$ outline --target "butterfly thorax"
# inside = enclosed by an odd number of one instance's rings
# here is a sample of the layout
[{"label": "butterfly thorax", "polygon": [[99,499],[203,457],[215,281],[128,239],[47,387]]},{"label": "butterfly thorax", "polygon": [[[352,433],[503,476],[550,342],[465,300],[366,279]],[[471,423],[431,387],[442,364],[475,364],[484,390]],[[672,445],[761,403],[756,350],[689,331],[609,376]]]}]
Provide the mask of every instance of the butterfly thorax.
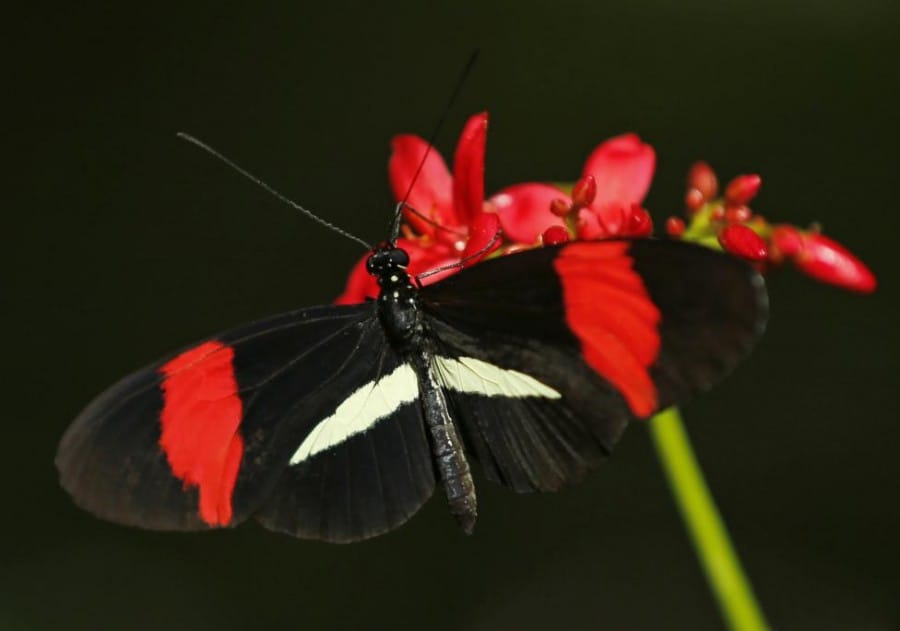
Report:
[{"label": "butterfly thorax", "polygon": [[408,254],[403,250],[387,243],[375,249],[366,262],[367,271],[376,278],[380,288],[378,303],[379,317],[392,342],[403,352],[410,350],[414,342],[421,340],[422,324],[418,301],[418,292],[406,270],[409,260]]},{"label": "butterfly thorax", "polygon": [[427,427],[435,466],[448,500],[451,513],[466,533],[471,533],[477,517],[477,503],[474,486],[458,429],[451,417],[445,396],[434,370],[434,356],[425,331],[419,303],[419,293],[406,270],[409,260],[407,252],[390,244],[385,244],[375,249],[366,262],[367,271],[377,279],[380,289],[378,300],[379,317],[394,347],[413,369],[417,380],[422,413]]}]

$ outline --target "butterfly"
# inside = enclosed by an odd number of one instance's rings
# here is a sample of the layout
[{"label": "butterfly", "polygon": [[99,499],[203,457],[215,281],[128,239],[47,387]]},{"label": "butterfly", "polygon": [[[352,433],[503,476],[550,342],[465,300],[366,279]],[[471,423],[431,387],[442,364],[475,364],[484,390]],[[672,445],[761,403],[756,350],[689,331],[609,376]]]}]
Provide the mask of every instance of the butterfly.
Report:
[{"label": "butterfly", "polygon": [[408,253],[389,242],[372,249],[366,268],[379,281],[379,296],[362,304],[317,306],[275,316],[208,338],[122,379],[89,404],[63,435],[56,458],[61,483],[79,506],[104,519],[139,527],[164,530],[198,530],[233,526],[254,518],[266,528],[304,538],[343,543],[369,538],[400,526],[421,508],[440,483],[454,519],[471,533],[478,513],[470,462],[477,462],[486,478],[520,493],[554,491],[575,482],[608,456],[629,423],[686,400],[723,378],[749,351],[764,330],[768,299],[763,279],[746,263],[717,251],[675,240],[626,239],[565,243],[488,259],[422,288],[407,273]]}]

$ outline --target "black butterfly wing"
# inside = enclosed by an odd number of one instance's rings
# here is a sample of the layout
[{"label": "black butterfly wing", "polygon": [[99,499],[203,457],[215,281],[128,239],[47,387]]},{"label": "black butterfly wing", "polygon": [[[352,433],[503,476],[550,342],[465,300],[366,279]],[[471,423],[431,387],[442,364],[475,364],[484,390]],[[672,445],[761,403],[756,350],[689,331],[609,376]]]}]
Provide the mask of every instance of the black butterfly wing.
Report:
[{"label": "black butterfly wing", "polygon": [[[298,467],[314,472],[322,457],[345,458],[344,448],[383,442],[379,421],[390,418],[404,435],[406,463],[401,467],[392,462],[396,450],[382,450],[345,468],[329,466],[330,493],[295,505],[304,512],[293,521],[317,524],[302,532],[323,539],[360,538],[399,525],[430,496],[434,484],[427,441],[412,405],[396,406],[366,426],[352,426],[308,462],[290,462],[324,419],[332,418],[349,395],[399,363],[389,349],[372,304],[344,307],[318,307],[281,315],[216,336],[121,380],[90,404],[67,430],[59,446],[56,461],[62,484],[82,508],[112,521],[153,529],[187,530],[236,525],[259,511],[265,524],[284,531],[291,500],[283,480],[296,478]],[[382,496],[360,491],[358,463],[363,463],[391,486]],[[350,505],[356,520],[349,527],[328,516]],[[310,480],[300,481],[294,491],[309,487]],[[280,506],[276,516],[266,502]]]},{"label": "black butterfly wing", "polygon": [[608,454],[631,419],[646,417],[667,406],[682,403],[722,378],[745,356],[764,328],[768,302],[761,277],[743,262],[708,249],[680,242],[647,240],[568,243],[486,261],[422,290],[422,300],[438,355],[436,371],[442,375],[448,399],[468,445],[491,478],[519,491],[553,490],[578,478]]},{"label": "black butterfly wing", "polygon": [[[385,341],[374,356],[353,358],[366,363],[366,376],[352,392],[345,392],[343,401],[326,416],[322,416],[294,450],[269,499],[256,516],[266,528],[300,537],[344,543],[369,538],[386,532],[406,522],[434,492],[435,478],[419,397],[418,381],[411,365],[401,360]],[[378,335],[384,336],[379,324]]]}]

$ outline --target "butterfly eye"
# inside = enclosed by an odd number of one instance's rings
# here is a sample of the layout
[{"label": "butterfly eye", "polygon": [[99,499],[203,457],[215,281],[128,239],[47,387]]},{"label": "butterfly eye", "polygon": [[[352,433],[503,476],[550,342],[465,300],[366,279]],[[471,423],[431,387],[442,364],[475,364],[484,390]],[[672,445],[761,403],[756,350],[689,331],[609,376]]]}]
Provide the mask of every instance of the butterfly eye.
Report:
[{"label": "butterfly eye", "polygon": [[373,252],[366,261],[366,266],[367,272],[374,275],[377,274],[385,268],[392,260],[391,255],[393,251],[380,249]]},{"label": "butterfly eye", "polygon": [[389,255],[390,263],[395,266],[407,266],[409,263],[409,257],[406,251],[401,249],[395,249],[390,251]]}]

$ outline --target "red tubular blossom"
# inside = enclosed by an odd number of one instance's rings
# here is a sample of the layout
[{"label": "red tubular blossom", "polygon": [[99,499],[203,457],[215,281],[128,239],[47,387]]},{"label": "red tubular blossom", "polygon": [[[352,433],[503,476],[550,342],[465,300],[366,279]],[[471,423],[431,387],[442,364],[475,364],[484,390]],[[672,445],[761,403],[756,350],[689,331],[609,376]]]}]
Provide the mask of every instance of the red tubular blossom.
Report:
[{"label": "red tubular blossom", "polygon": [[645,236],[653,229],[648,213],[639,207],[649,188],[655,166],[655,153],[652,147],[642,142],[636,134],[624,134],[601,143],[590,155],[585,164],[582,177],[574,186],[571,198],[564,196],[559,189],[546,184],[530,183],[511,186],[492,197],[489,202],[498,212],[505,236],[512,241],[528,245],[536,244],[548,228],[559,224],[559,217],[577,213],[577,236],[582,239],[591,239],[621,236]]},{"label": "red tubular blossom", "polygon": [[719,232],[718,239],[723,248],[730,253],[750,261],[761,261],[767,259],[768,251],[765,241],[753,230],[742,224],[732,224],[727,226]]},{"label": "red tubular blossom", "polygon": [[871,293],[876,289],[877,283],[875,277],[868,267],[840,244],[820,233],[810,232],[802,235],[802,246],[793,258],[795,266],[808,275],[818,280],[860,293]]},{"label": "red tubular blossom", "polygon": [[688,174],[687,183],[688,189],[694,189],[698,191],[704,200],[712,200],[717,196],[718,190],[718,181],[715,173],[708,163],[702,161],[698,161],[693,164]]},{"label": "red tubular blossom", "polygon": [[592,239],[622,236],[647,236],[653,229],[649,215],[640,205],[649,189],[655,166],[655,152],[651,146],[642,142],[636,134],[624,134],[603,142],[591,154],[585,163],[583,181],[594,180],[595,193],[593,201],[589,206],[578,211],[577,232],[580,239]]},{"label": "red tubular blossom", "polygon": [[[442,157],[417,135],[394,136],[388,174],[396,200],[405,199],[416,212],[404,211],[403,238],[396,243],[410,255],[409,274],[416,275],[445,266],[446,270],[425,278],[426,285],[454,273],[464,265],[472,265],[501,248],[504,255],[536,246],[565,243],[575,236],[586,240],[619,237],[646,237],[653,232],[652,218],[642,206],[655,170],[655,150],[633,133],[619,135],[598,145],[587,158],[580,179],[573,185],[570,197],[559,187],[541,183],[526,183],[510,186],[484,202],[484,170],[488,114],[483,112],[468,118],[456,148],[452,176]],[[698,161],[690,169],[685,200],[690,228],[682,218],[669,217],[665,225],[667,235],[706,244],[715,236],[725,251],[750,261],[778,264],[789,258],[803,272],[819,280],[861,293],[874,291],[877,282],[871,271],[842,245],[814,231],[802,231],[791,225],[771,225],[747,205],[760,191],[761,179],[757,174],[738,175],[729,182],[722,199],[716,174],[706,162]],[[355,266],[337,304],[355,303],[378,296],[377,281],[365,271],[366,254]]]},{"label": "red tubular blossom", "polygon": [[756,174],[749,174],[735,177],[727,186],[725,194],[725,198],[730,205],[745,205],[757,195],[761,186],[761,177]]},{"label": "red tubular blossom", "polygon": [[[486,140],[487,112],[473,115],[467,122],[455,152],[454,175],[450,174],[442,157],[433,148],[428,154],[411,191],[410,185],[428,148],[428,143],[418,136],[406,134],[395,136],[392,141],[392,154],[389,161],[389,178],[395,199],[399,201],[409,192],[407,204],[430,221],[408,210],[403,213],[407,223],[419,234],[431,236],[435,239],[450,242],[460,239],[460,233],[465,235],[468,224],[482,212],[483,197],[484,157]],[[447,229],[441,231],[434,223]]]},{"label": "red tubular blossom", "polygon": [[[473,116],[467,121],[455,151],[453,177],[443,159],[423,138],[408,134],[395,136],[392,140],[392,152],[388,166],[389,178],[395,199],[399,201],[408,195],[407,202],[416,212],[404,210],[404,234],[410,238],[399,239],[397,245],[407,251],[410,257],[409,272],[414,275],[459,262],[464,258],[471,257],[465,264],[473,264],[500,246],[500,220],[496,214],[484,212],[484,162],[488,117],[486,111]],[[350,304],[377,297],[378,291],[377,282],[364,270],[368,252],[353,268],[344,291],[335,301],[339,304]],[[444,273],[428,276],[424,281],[427,285],[453,272],[452,268]],[[488,247],[495,240],[497,245]]]}]

